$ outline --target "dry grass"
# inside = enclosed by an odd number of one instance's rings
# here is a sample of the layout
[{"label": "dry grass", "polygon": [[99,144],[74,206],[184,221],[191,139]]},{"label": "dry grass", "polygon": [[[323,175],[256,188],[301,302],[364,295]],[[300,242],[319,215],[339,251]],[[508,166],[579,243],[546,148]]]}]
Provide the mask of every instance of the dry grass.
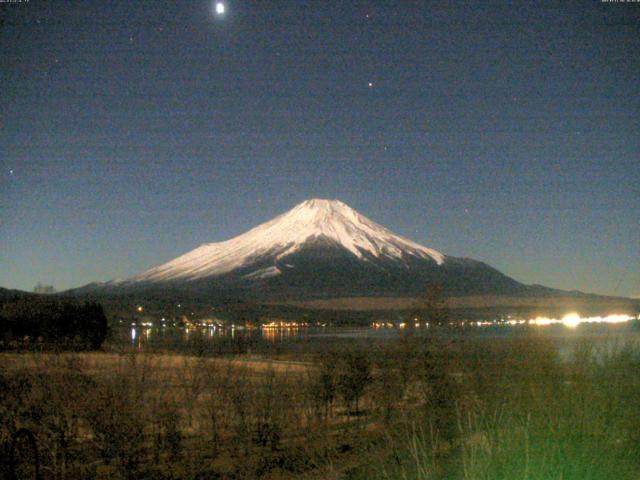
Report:
[{"label": "dry grass", "polygon": [[[112,354],[100,352],[66,353],[0,353],[0,363],[4,371],[21,371],[25,369],[34,369],[41,366],[43,362],[48,364],[53,363],[64,364],[67,359],[73,359],[82,363],[84,373],[95,374],[110,370],[119,365],[128,358],[131,358],[132,354]],[[223,367],[244,368],[252,372],[259,373],[272,370],[282,374],[303,374],[314,364],[295,361],[289,361],[266,359],[257,359],[249,357],[238,356],[230,358],[198,358],[203,367],[219,368]],[[145,354],[138,354],[138,357],[144,357],[150,367],[162,370],[177,372],[184,368],[186,359],[195,358],[179,354]]]},{"label": "dry grass", "polygon": [[640,421],[631,413],[640,410],[640,351],[634,346],[621,344],[605,350],[585,340],[577,345],[568,360],[560,358],[556,339],[533,337],[480,342],[476,340],[405,337],[397,341],[359,342],[324,351],[313,363],[287,362],[241,357],[226,359],[192,356],[128,353],[0,354],[0,380],[4,395],[0,399],[0,452],[5,460],[11,434],[23,426],[35,432],[41,449],[44,478],[85,478],[345,478],[460,479],[464,480],[609,478],[640,479]]}]

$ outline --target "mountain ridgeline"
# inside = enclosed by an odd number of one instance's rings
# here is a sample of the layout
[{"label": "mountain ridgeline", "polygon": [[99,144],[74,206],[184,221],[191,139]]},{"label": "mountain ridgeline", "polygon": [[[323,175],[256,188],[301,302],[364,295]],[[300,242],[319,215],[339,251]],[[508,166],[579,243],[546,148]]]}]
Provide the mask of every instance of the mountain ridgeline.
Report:
[{"label": "mountain ridgeline", "polygon": [[437,284],[450,296],[490,295],[509,296],[548,296],[562,292],[550,288],[522,284],[484,263],[472,259],[451,257],[397,235],[337,200],[312,199],[301,203],[289,211],[243,234],[224,242],[204,244],[185,254],[126,280],[87,285],[76,292],[161,295],[169,291],[205,299],[228,297],[267,301],[299,300],[350,297],[403,297],[419,295],[427,285]]}]

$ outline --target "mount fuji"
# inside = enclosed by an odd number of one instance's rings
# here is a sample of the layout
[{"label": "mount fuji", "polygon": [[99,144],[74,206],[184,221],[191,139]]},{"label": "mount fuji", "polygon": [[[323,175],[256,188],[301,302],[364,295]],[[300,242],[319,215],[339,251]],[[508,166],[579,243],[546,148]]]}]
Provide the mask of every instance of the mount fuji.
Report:
[{"label": "mount fuji", "polygon": [[524,285],[480,261],[449,256],[395,234],[338,200],[311,199],[297,205],[289,211],[234,238],[223,242],[204,244],[187,253],[126,280],[86,285],[80,291],[127,292],[187,292],[203,298],[226,296],[264,300],[289,300],[355,297],[412,296],[422,293],[427,285],[438,284],[450,296],[479,295],[546,295],[557,291],[545,287]]}]

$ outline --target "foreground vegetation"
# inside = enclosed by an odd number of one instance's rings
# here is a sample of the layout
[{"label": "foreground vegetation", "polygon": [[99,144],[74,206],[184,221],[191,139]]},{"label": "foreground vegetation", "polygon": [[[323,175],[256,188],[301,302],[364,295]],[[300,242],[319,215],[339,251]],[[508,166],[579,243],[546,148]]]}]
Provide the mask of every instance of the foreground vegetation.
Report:
[{"label": "foreground vegetation", "polygon": [[333,343],[313,355],[276,361],[243,356],[221,357],[149,354],[131,352],[43,354],[3,354],[0,358],[0,454],[6,475],[13,442],[17,478],[34,478],[34,456],[25,438],[14,435],[23,427],[34,433],[38,447],[41,478],[183,478],[187,479],[232,478],[473,479],[636,479],[640,477],[640,352],[634,345],[605,346],[586,341],[577,344],[569,360],[559,358],[557,345],[550,339],[533,335],[516,339],[449,339],[408,336],[392,341],[352,340]]}]

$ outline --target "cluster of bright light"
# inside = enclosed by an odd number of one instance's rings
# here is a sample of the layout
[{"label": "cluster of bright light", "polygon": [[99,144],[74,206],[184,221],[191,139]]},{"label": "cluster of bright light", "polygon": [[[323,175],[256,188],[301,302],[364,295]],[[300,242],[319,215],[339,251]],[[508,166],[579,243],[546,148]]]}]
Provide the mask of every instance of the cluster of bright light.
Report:
[{"label": "cluster of bright light", "polygon": [[[527,325],[545,326],[557,324],[561,324],[570,328],[574,328],[583,323],[607,323],[612,324],[628,322],[636,319],[636,317],[622,314],[616,314],[603,317],[602,316],[582,317],[576,313],[570,313],[560,318],[538,317],[534,319],[515,319],[509,318],[505,320],[481,321],[472,321],[450,322],[449,324],[453,326],[457,325],[464,326],[475,326],[480,327],[485,326],[508,325]],[[398,324],[387,322],[379,321],[372,323],[372,327],[376,329],[385,328],[405,328],[407,324],[403,322]],[[420,327],[420,323],[416,321],[413,325]],[[428,328],[430,323],[426,322],[423,325]]]},{"label": "cluster of bright light", "polygon": [[[377,329],[378,328],[383,328],[387,326],[387,323],[383,322],[378,322],[376,321],[371,324],[372,327]],[[391,327],[394,325],[390,324],[389,323],[389,327]]]},{"label": "cluster of bright light", "polygon": [[[372,322],[371,326],[376,329],[385,328],[403,328],[407,327],[408,323],[403,322],[399,323],[386,322],[382,321],[375,321],[377,322]],[[415,327],[420,327],[420,323],[418,322],[414,322]],[[423,325],[428,326],[428,322]]]},{"label": "cluster of bright light", "polygon": [[539,317],[529,320],[528,323],[534,325],[543,326],[555,324],[562,324],[570,328],[574,328],[583,323],[608,323],[612,324],[628,322],[634,320],[634,316],[619,314],[610,315],[605,317],[600,316],[586,317],[582,317],[574,312],[566,315],[560,319],[543,317]]},{"label": "cluster of bright light", "polygon": [[477,321],[461,322],[462,325],[481,326],[504,325],[527,325],[545,326],[557,324],[561,324],[570,328],[574,328],[583,323],[623,323],[637,319],[634,316],[617,314],[604,317],[600,316],[586,317],[582,317],[576,313],[570,313],[560,318],[538,317],[534,319],[524,320],[526,319],[514,319],[487,321]]},{"label": "cluster of bright light", "polygon": [[288,328],[292,328],[309,327],[308,323],[304,322],[295,322],[275,321],[271,321],[273,322],[266,323],[261,326],[262,329],[269,329]]}]

